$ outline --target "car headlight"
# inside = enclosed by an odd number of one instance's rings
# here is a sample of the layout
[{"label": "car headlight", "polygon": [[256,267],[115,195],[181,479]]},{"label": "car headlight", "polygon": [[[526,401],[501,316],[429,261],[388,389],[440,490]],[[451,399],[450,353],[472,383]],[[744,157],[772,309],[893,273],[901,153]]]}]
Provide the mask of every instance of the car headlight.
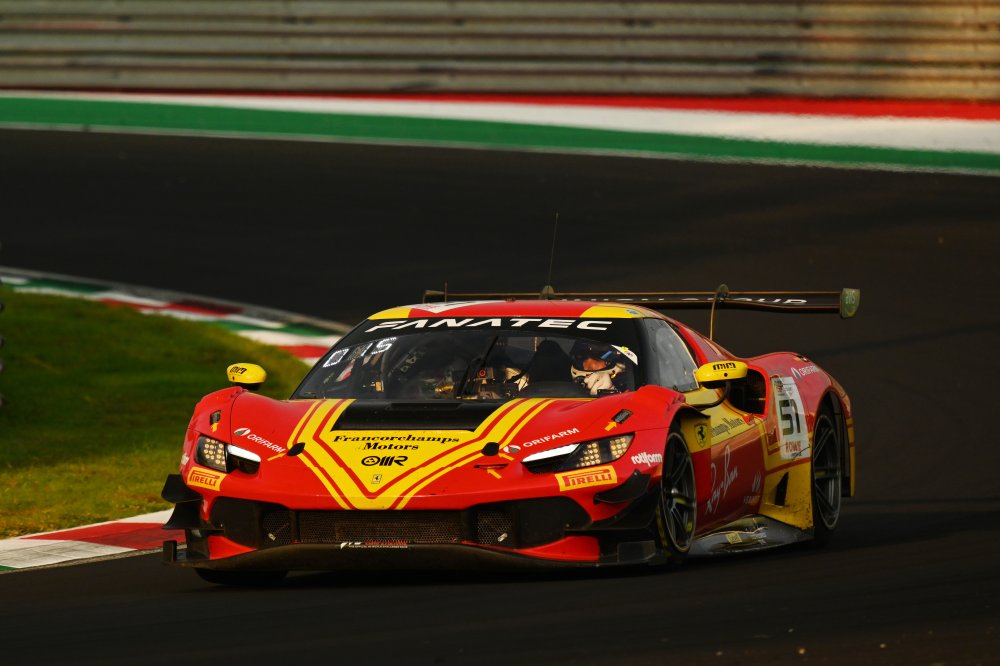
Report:
[{"label": "car headlight", "polygon": [[197,463],[210,468],[227,473],[235,469],[252,474],[258,471],[261,459],[257,454],[239,447],[203,435],[198,438],[197,442],[195,459]]},{"label": "car headlight", "polygon": [[609,438],[568,445],[530,455],[523,459],[522,463],[530,471],[536,473],[558,472],[605,464],[616,460],[626,453],[634,437],[632,433]]}]

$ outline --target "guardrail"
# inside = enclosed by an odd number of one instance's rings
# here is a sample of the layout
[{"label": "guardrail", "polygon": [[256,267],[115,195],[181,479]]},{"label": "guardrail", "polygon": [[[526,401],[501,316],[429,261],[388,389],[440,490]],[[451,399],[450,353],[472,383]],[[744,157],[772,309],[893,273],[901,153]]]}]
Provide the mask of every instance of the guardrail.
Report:
[{"label": "guardrail", "polygon": [[1000,99],[1000,3],[995,0],[775,0],[716,1],[636,0],[632,1],[516,0],[0,0],[0,87],[280,91],[580,93],[621,94],[802,95],[806,96]]}]

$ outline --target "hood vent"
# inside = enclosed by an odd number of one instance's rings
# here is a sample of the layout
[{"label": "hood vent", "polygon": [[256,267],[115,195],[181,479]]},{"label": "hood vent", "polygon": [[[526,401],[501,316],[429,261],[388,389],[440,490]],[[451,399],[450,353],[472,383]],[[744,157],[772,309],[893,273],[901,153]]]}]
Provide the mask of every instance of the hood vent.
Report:
[{"label": "hood vent", "polygon": [[332,430],[460,430],[473,431],[494,412],[501,407],[501,403],[437,401],[411,402],[372,400],[359,400],[349,405],[334,425]]}]

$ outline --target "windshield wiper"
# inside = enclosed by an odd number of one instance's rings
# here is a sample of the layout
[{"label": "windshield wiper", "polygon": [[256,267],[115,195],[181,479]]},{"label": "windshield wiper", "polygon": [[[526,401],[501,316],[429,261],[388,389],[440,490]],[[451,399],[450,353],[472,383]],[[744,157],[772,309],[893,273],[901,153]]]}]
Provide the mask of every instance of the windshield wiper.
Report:
[{"label": "windshield wiper", "polygon": [[[497,343],[500,336],[496,335],[492,339],[484,355],[472,358],[460,382],[455,391],[455,398],[460,399],[464,394],[466,384],[471,376],[477,376],[481,370],[485,367],[489,358],[490,354]],[[475,369],[475,372],[471,372],[474,365],[478,361],[480,362]]]}]

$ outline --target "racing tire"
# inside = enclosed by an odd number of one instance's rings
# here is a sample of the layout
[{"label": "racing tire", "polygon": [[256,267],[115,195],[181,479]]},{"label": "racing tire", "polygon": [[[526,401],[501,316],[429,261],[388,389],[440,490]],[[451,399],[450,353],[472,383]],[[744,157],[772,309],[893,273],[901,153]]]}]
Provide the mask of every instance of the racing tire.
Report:
[{"label": "racing tire", "polygon": [[825,408],[818,413],[813,431],[811,474],[812,486],[812,507],[814,530],[814,545],[823,546],[829,542],[838,522],[841,509],[843,469],[843,445],[841,431],[829,409]]},{"label": "racing tire", "polygon": [[278,583],[287,575],[287,571],[224,571],[211,569],[195,568],[195,572],[203,580],[212,584],[240,587],[264,587]]},{"label": "racing tire", "polygon": [[668,564],[680,564],[685,558],[693,542],[697,515],[697,499],[694,469],[690,453],[683,435],[676,429],[672,429],[665,445],[662,467],[662,476],[656,514],[662,550],[667,559]]}]

